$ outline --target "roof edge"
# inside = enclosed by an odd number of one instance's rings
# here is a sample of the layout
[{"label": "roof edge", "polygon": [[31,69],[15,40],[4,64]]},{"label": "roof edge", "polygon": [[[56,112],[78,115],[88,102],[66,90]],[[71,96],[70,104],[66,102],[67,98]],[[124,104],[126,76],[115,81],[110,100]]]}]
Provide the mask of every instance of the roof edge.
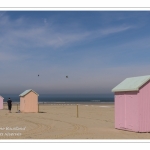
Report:
[{"label": "roof edge", "polygon": [[[32,91],[33,92],[38,96],[40,95],[34,91],[35,90],[29,89],[29,91],[23,95],[22,94],[22,93],[18,96],[23,97],[26,95],[30,92]],[[26,89],[26,91],[27,91],[27,90]],[[25,92],[25,91],[24,90],[24,92]]]},{"label": "roof edge", "polygon": [[145,80],[145,82],[140,85],[139,84],[138,90],[145,84],[149,81],[150,81],[150,76],[149,79]]},{"label": "roof edge", "polygon": [[126,90],[112,90],[112,92],[126,92],[135,91],[139,91],[139,89],[137,87],[136,89],[128,90],[124,89]]}]

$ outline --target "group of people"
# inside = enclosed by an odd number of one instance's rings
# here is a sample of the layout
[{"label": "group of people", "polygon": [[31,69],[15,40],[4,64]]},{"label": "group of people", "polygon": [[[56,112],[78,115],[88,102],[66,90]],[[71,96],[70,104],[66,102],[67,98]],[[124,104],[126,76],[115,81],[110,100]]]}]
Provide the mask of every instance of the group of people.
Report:
[{"label": "group of people", "polygon": [[9,97],[7,101],[9,113],[11,113],[12,103],[12,101]]}]

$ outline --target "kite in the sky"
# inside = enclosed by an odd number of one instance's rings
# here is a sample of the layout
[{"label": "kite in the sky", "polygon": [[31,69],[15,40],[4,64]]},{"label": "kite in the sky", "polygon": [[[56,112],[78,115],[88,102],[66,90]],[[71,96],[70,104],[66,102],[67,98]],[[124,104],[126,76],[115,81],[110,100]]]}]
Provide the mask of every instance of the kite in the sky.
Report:
[{"label": "kite in the sky", "polygon": [[68,76],[65,77],[68,78]]}]

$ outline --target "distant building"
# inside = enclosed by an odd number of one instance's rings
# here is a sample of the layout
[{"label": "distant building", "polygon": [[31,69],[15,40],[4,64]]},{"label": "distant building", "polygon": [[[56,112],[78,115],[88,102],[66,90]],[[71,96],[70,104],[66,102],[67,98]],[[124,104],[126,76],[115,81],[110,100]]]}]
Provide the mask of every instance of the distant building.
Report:
[{"label": "distant building", "polygon": [[1,95],[0,97],[0,109],[3,109],[3,101],[4,99]]},{"label": "distant building", "polygon": [[38,112],[38,98],[39,94],[38,94],[34,91],[31,89],[25,91],[19,95],[20,97],[20,111],[23,112]]},{"label": "distant building", "polygon": [[150,75],[146,75],[148,76],[143,76],[128,78],[123,81],[111,90],[115,93],[115,128],[119,129],[132,131],[137,132],[150,132]]}]

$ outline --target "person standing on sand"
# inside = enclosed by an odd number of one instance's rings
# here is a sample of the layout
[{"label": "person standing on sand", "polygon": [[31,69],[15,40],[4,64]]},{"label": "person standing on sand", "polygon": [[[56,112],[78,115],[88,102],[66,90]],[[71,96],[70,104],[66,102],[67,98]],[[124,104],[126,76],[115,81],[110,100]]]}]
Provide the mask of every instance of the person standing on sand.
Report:
[{"label": "person standing on sand", "polygon": [[11,99],[9,98],[7,102],[8,106],[9,113],[11,113],[12,103]]}]

